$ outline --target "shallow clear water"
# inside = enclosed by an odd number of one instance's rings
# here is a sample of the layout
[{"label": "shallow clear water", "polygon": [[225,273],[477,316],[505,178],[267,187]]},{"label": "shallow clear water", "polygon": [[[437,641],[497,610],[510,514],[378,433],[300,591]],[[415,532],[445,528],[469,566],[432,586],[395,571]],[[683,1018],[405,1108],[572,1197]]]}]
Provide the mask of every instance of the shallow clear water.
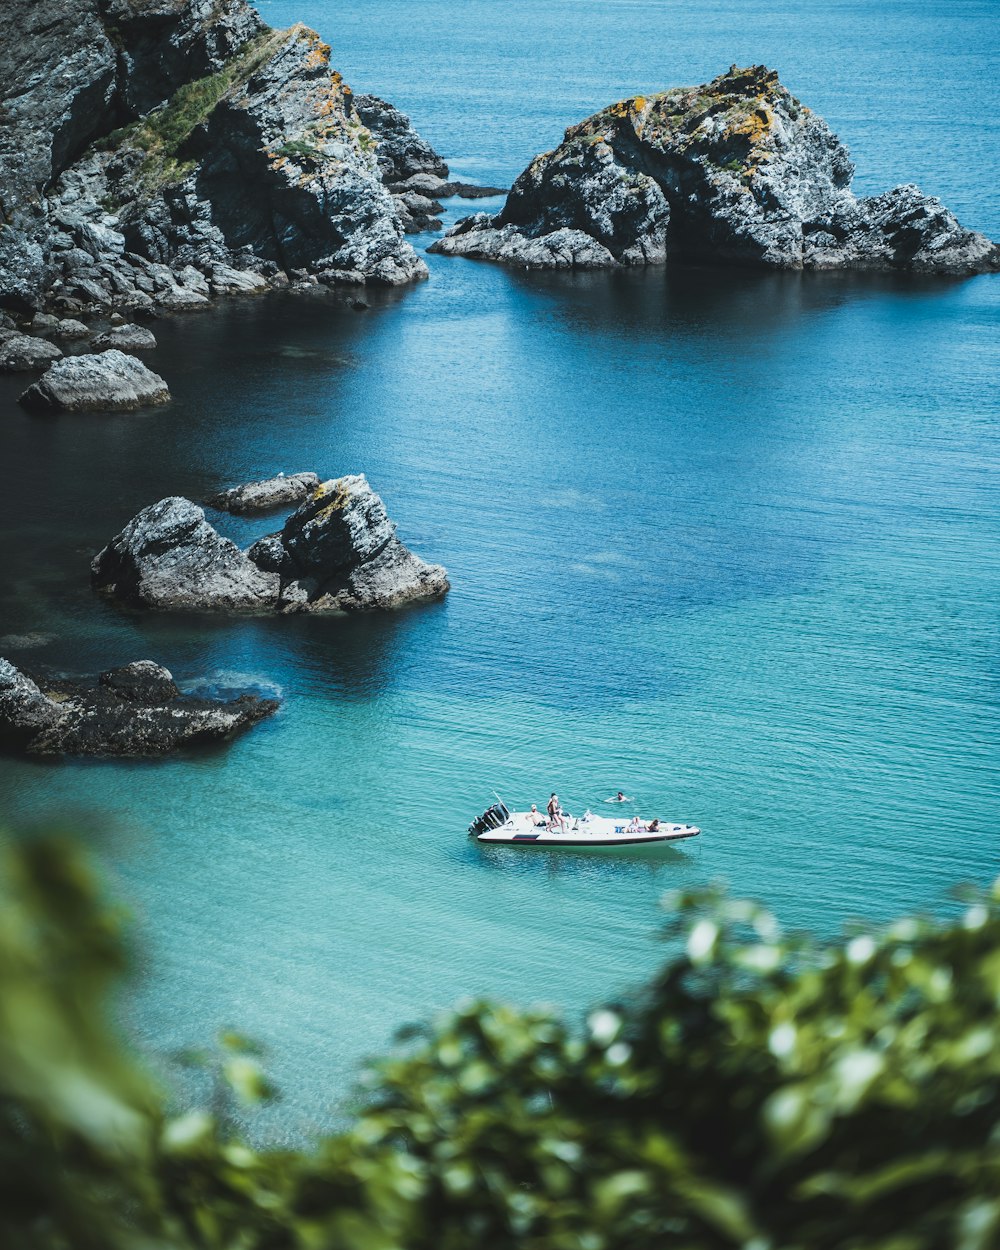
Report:
[{"label": "shallow clear water", "polygon": [[[692,272],[546,277],[431,256],[431,281],[355,312],[279,297],[158,323],[153,363],[176,396],[167,409],[117,417],[27,418],[13,402],[23,381],[0,379],[3,566],[0,649],[16,661],[84,672],[149,655],[184,679],[281,689],[282,713],[224,751],[155,765],[0,763],[0,801],[16,819],[68,812],[118,831],[101,852],[139,917],[140,973],[123,1009],[144,1047],[161,1054],[232,1023],[266,1041],[286,1100],[265,1121],[274,1132],[322,1125],[362,1055],[384,1047],[396,1026],[472,992],[583,1005],[641,980],[658,960],[656,900],[665,889],[725,877],[737,892],[766,899],[790,923],[829,932],[848,918],[940,906],[952,882],[990,880],[998,861],[997,591],[1000,584],[996,335],[1000,282]],[[376,89],[407,109],[463,175],[506,180],[571,122],[631,89],[703,79],[734,61],[765,60],[850,140],[870,191],[910,176],[942,194],[968,223],[1000,237],[1000,206],[987,153],[996,145],[988,4],[922,4],[866,5],[517,4],[387,3],[262,5],[275,25],[301,16],[324,32],[355,89]],[[455,587],[446,602],[392,616],[329,620],[164,619],[124,613],[90,595],[86,561],[140,506],[173,492],[197,497],[248,477],[303,469],[366,472],[413,549],[448,566]],[[678,849],[605,857],[478,848],[463,833],[495,787],[511,802],[544,801],[554,787],[574,811],[624,787],[641,813],[698,822],[705,836]],[[220,527],[242,540],[269,527],[229,518]]]}]

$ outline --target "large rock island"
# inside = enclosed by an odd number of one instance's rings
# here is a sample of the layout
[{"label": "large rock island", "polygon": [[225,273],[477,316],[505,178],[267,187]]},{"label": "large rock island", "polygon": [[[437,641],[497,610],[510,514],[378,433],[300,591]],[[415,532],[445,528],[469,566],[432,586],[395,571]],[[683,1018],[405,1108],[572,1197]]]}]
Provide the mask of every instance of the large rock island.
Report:
[{"label": "large rock island", "polygon": [[266,535],[244,551],[209,524],[202,509],[183,497],[169,497],[143,510],[93,559],[91,580],[95,588],[133,606],[171,611],[213,611],[245,613],[344,612],[354,610],[394,608],[415,601],[441,597],[450,588],[445,570],[415,557],[401,542],[379,496],[373,492],[364,475],[351,475],[319,484],[277,533]]},{"label": "large rock island", "polygon": [[301,25],[282,31],[269,29],[246,0],[10,0],[3,12],[10,37],[0,42],[0,187],[0,305],[23,317],[44,306],[65,314],[121,309],[182,311],[205,306],[216,294],[248,293],[293,281],[401,284],[426,275],[426,268],[403,235],[417,204],[391,195],[384,179],[447,173],[444,163],[391,105],[367,96],[360,110],[318,35]]},{"label": "large rock island", "polygon": [[55,678],[37,681],[0,657],[0,747],[9,751],[44,756],[73,755],[139,757],[165,755],[178,749],[225,740],[276,712],[279,702],[249,693],[228,701],[181,694],[169,671],[147,659],[102,673],[96,681]]},{"label": "large rock island", "polygon": [[940,202],[908,184],[871,198],[858,198],[849,190],[854,170],[847,150],[826,123],[782,87],[776,73],[763,66],[733,68],[706,85],[624,100],[570,128],[558,149],[538,156],[516,181],[502,211],[493,217],[481,213],[460,222],[430,250],[540,268],[593,268],[657,264],[675,260],[789,269],[873,269],[966,274],[1000,270],[1000,248],[984,236],[965,229]]}]

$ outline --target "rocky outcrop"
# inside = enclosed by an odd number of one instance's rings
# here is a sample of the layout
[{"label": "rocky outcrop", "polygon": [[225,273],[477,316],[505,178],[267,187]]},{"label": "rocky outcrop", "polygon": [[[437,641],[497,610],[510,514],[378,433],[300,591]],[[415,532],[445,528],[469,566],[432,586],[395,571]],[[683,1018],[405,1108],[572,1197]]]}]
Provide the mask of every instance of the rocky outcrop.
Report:
[{"label": "rocky outcrop", "polygon": [[131,116],[143,115],[170,99],[181,86],[216,74],[267,29],[254,8],[248,3],[227,3],[214,0],[98,0],[102,19],[119,52],[122,105]]},{"label": "rocky outcrop", "polygon": [[143,351],[155,349],[156,345],[155,335],[148,328],[131,323],[126,323],[111,328],[95,337],[92,341],[93,348],[98,351],[112,348],[127,352]]},{"label": "rocky outcrop", "polygon": [[67,357],[52,364],[37,382],[28,388],[19,398],[19,402],[30,412],[130,411],[167,402],[171,396],[164,380],[134,357],[112,348],[96,354]]},{"label": "rocky outcrop", "polygon": [[0,305],[22,316],[44,306],[63,314],[109,310],[180,311],[205,306],[214,295],[252,294],[271,284],[287,284],[294,272],[359,275],[359,280],[395,286],[426,275],[426,268],[402,235],[413,214],[383,186],[380,152],[386,168],[447,168],[393,107],[380,101],[368,110],[381,119],[385,138],[367,128],[349,88],[329,63],[329,47],[305,27],[271,31],[244,0],[12,0],[4,17],[19,37],[0,46],[0,94],[6,115],[0,133]]},{"label": "rocky outcrop", "polygon": [[422,562],[401,543],[381,501],[361,474],[321,483],[287,521],[282,531],[262,538],[245,551],[217,533],[198,506],[181,497],[168,498],[141,511],[92,562],[93,587],[131,605],[168,611],[277,612],[340,612],[352,610],[393,608],[411,601],[439,597],[450,588],[443,568]]},{"label": "rocky outcrop", "polygon": [[92,564],[92,586],[126,603],[159,610],[252,612],[271,609],[276,604],[281,583],[275,573],[262,571],[230,540],[223,537],[205,520],[203,509],[183,497],[170,497],[142,510],[95,558]]},{"label": "rocky outcrop", "polygon": [[281,474],[269,479],[243,484],[218,493],[205,501],[208,507],[240,515],[258,514],[301,503],[320,485],[320,478],[316,473],[305,472],[288,475]]},{"label": "rocky outcrop", "polygon": [[63,353],[58,347],[46,340],[17,332],[0,333],[0,372],[9,372],[30,371],[43,368],[62,357]]},{"label": "rocky outcrop", "polygon": [[268,536],[250,548],[247,554],[263,568],[273,570],[281,577],[280,610],[313,612],[395,608],[411,601],[441,597],[450,588],[444,568],[423,562],[402,544],[379,496],[373,492],[364,475],[354,475],[324,482],[287,521],[280,533]]},{"label": "rocky outcrop", "polygon": [[183,748],[226,739],[276,712],[279,702],[250,694],[228,701],[182,695],[168,670],[146,659],[101,674],[97,682],[62,679],[33,679],[0,657],[0,747],[31,755],[158,756]]},{"label": "rocky outcrop", "polygon": [[823,120],[798,102],[766,67],[731,70],[707,85],[624,100],[569,129],[560,148],[537,157],[516,181],[502,211],[495,216],[477,215],[462,221],[430,250],[532,267],[609,267],[656,264],[676,260],[794,269],[889,269],[966,275],[1000,269],[1000,249],[984,236],[964,229],[940,202],[907,185],[873,198],[856,198],[849,188],[854,170],[846,149]]}]

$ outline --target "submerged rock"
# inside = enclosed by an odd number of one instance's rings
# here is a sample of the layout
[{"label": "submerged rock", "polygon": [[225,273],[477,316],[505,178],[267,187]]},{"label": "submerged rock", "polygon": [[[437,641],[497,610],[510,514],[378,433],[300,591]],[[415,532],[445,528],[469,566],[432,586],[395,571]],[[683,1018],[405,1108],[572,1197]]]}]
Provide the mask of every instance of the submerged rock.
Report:
[{"label": "submerged rock", "polygon": [[502,211],[491,218],[481,214],[460,222],[429,250],[535,267],[609,267],[656,264],[672,259],[790,269],[896,269],[966,275],[1000,269],[1000,249],[984,236],[964,229],[942,203],[909,185],[876,197],[856,198],[849,188],[854,170],[847,151],[825,122],[791,95],[767,67],[734,68],[708,84],[624,100],[569,129],[560,147],[535,159],[516,181]]},{"label": "submerged rock", "polygon": [[184,497],[170,497],[142,510],[92,561],[92,586],[131,605],[164,610],[261,611],[276,607],[280,581],[275,574],[262,571],[230,540],[223,537],[206,521],[202,509]]},{"label": "submerged rock", "polygon": [[97,683],[64,679],[36,681],[0,657],[0,746],[32,755],[159,756],[184,747],[226,739],[277,711],[278,701],[247,694],[229,702],[182,695],[168,670],[146,659],[101,674]]},{"label": "submerged rock", "polygon": [[126,323],[112,328],[93,338],[92,346],[97,350],[113,348],[128,352],[151,350],[157,346],[155,336],[148,328],[130,323]]},{"label": "submerged rock", "polygon": [[508,195],[510,187],[496,187],[488,185],[481,185],[452,180],[447,182],[437,190],[436,194],[442,198],[464,198],[469,199],[490,198],[501,195]]},{"label": "submerged rock", "polygon": [[258,540],[245,553],[206,522],[202,508],[181,497],[171,497],[141,511],[91,563],[94,588],[132,605],[168,611],[279,612],[331,612],[393,608],[414,600],[440,597],[450,588],[444,568],[421,561],[401,543],[379,497],[361,474],[321,483],[288,519],[282,530]]},{"label": "submerged rock", "polygon": [[207,505],[215,509],[241,515],[261,513],[281,507],[300,503],[320,485],[320,477],[316,473],[304,472],[287,475],[282,474],[269,479],[243,484],[218,493],[206,500]]},{"label": "submerged rock", "polygon": [[43,368],[62,357],[63,353],[58,347],[46,340],[17,332],[12,332],[0,336],[0,372],[15,372],[28,371]]},{"label": "submerged rock", "polygon": [[19,402],[31,412],[130,411],[167,402],[171,396],[164,380],[132,356],[115,349],[109,349],[98,354],[67,357],[51,365],[41,378],[19,396]]}]

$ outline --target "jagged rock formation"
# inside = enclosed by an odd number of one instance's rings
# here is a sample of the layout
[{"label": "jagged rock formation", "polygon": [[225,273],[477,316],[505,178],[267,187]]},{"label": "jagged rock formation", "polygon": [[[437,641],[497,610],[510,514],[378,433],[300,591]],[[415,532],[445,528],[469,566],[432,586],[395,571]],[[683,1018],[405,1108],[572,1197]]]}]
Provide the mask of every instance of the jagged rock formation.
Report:
[{"label": "jagged rock formation", "polygon": [[408,550],[398,538],[380,497],[371,489],[364,475],[352,475],[322,483],[288,520],[280,533],[267,536],[249,549],[248,554],[261,567],[275,571],[281,578],[279,610],[320,612],[395,608],[411,601],[441,597],[450,588],[444,568],[426,563]]},{"label": "jagged rock formation", "polygon": [[4,18],[19,37],[0,42],[0,92],[5,112],[0,138],[0,305],[23,317],[44,306],[69,314],[113,309],[182,310],[205,307],[213,295],[249,293],[311,274],[327,281],[364,281],[396,285],[424,276],[427,269],[404,238],[401,214],[382,181],[380,118],[388,126],[386,167],[447,168],[390,105],[369,106],[370,128],[360,116],[349,88],[329,64],[329,47],[302,25],[278,32],[268,29],[245,0],[10,0]]},{"label": "jagged rock formation", "polygon": [[316,473],[303,472],[288,475],[282,474],[269,479],[243,484],[218,493],[205,501],[208,507],[240,515],[248,515],[268,512],[278,508],[301,503],[320,486],[320,478]]},{"label": "jagged rock formation", "polygon": [[734,68],[709,84],[624,100],[569,129],[560,148],[537,157],[516,181],[502,211],[493,218],[480,213],[461,222],[430,250],[533,267],[607,267],[654,264],[672,259],[793,269],[891,269],[964,274],[1000,270],[1000,249],[984,236],[965,230],[939,201],[905,185],[877,197],[857,199],[849,189],[854,170],[847,151],[824,121],[795,99],[766,67]]},{"label": "jagged rock formation", "polygon": [[64,679],[35,680],[0,657],[0,747],[32,755],[158,756],[185,747],[225,739],[276,712],[278,701],[247,694],[229,702],[182,695],[168,670],[146,659],[101,674],[97,683]]},{"label": "jagged rock formation", "polygon": [[413,129],[409,117],[384,100],[371,94],[355,96],[355,105],[359,118],[372,133],[379,136],[377,155],[379,174],[393,197],[397,213],[407,234],[441,228],[437,216],[444,210],[437,200],[406,184],[409,178],[426,177],[437,188],[443,186],[448,174],[448,166],[427,142]]},{"label": "jagged rock formation", "polygon": [[449,588],[444,568],[421,561],[400,542],[379,496],[374,493],[362,474],[329,481],[317,486],[279,532],[260,539],[245,552],[221,535],[205,520],[203,509],[181,497],[170,497],[141,511],[92,562],[93,587],[129,604],[153,609],[240,612],[327,612],[396,607],[411,601],[442,596]]},{"label": "jagged rock formation", "polygon": [[164,380],[134,357],[116,349],[108,349],[97,354],[66,357],[51,364],[42,377],[19,396],[19,402],[30,412],[130,411],[167,402],[171,396]]}]

